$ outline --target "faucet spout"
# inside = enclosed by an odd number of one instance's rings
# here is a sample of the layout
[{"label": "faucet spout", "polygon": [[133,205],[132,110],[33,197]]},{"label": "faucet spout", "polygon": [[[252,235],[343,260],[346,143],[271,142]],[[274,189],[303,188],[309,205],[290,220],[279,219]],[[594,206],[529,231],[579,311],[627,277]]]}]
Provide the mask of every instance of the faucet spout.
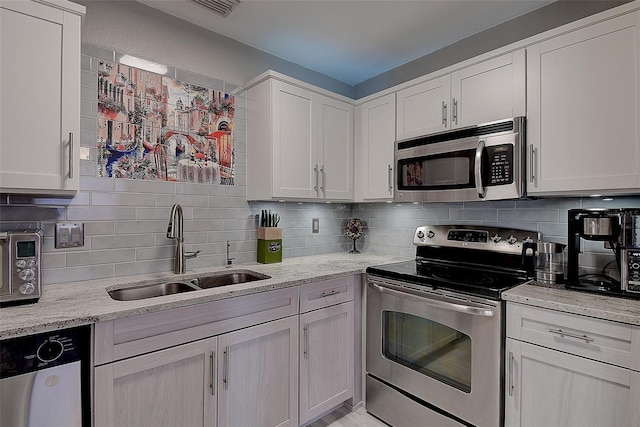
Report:
[{"label": "faucet spout", "polygon": [[200,253],[200,249],[194,252],[185,252],[184,248],[183,225],[183,213],[181,205],[177,204],[173,204],[171,211],[167,231],[167,238],[176,238],[176,249],[174,261],[174,273],[179,274],[185,273],[186,269],[186,259],[195,258]]}]

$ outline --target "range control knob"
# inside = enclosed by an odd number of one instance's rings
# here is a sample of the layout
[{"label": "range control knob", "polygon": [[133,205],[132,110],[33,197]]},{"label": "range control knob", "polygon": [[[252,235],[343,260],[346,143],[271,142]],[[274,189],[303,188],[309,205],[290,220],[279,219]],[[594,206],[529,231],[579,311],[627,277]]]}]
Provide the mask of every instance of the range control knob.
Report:
[{"label": "range control knob", "polygon": [[495,235],[491,237],[491,240],[494,242],[492,243],[497,243],[501,241],[502,239],[502,237],[497,234],[495,234]]},{"label": "range control knob", "polygon": [[19,272],[19,278],[24,281],[26,281],[31,280],[35,278],[35,271],[32,269],[26,269]]},{"label": "range control knob", "polygon": [[26,261],[24,259],[20,259],[16,261],[15,265],[19,268],[25,268],[26,266]]},{"label": "range control knob", "polygon": [[517,238],[515,236],[511,235],[506,240],[509,245],[512,245],[516,243],[517,242]]},{"label": "range control knob", "polygon": [[19,292],[24,295],[28,295],[31,294],[35,291],[35,287],[33,283],[29,282],[30,283],[26,283],[22,284],[19,288]]},{"label": "range control knob", "polygon": [[420,239],[423,239],[425,236],[424,232],[421,230],[420,229],[417,233],[417,237]]},{"label": "range control knob", "polygon": [[56,340],[51,340],[44,343],[38,348],[37,352],[37,356],[41,361],[46,362],[50,362],[55,360],[61,356],[64,350],[64,346],[60,341]]},{"label": "range control knob", "polygon": [[435,233],[431,230],[429,230],[427,234],[427,237],[430,239],[434,237],[435,235]]}]

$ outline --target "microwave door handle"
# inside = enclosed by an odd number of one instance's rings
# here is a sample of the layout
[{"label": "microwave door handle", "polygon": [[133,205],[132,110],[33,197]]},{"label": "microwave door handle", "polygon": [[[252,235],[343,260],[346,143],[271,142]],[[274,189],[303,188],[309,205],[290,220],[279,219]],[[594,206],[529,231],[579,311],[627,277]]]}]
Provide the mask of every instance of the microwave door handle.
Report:
[{"label": "microwave door handle", "polygon": [[483,184],[482,179],[482,157],[485,146],[485,140],[479,140],[476,148],[475,157],[474,173],[475,175],[475,184],[478,195],[481,199],[484,199],[486,195],[486,190]]}]

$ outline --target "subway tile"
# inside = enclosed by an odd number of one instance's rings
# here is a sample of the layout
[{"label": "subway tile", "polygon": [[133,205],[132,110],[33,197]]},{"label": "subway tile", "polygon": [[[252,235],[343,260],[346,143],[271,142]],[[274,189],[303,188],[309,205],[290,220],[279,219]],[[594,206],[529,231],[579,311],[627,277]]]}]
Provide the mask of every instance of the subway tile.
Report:
[{"label": "subway tile", "polygon": [[83,42],[81,45],[81,51],[82,55],[85,55],[94,58],[115,62],[115,53],[113,50],[109,50],[89,43]]},{"label": "subway tile", "polygon": [[90,239],[90,244],[91,250],[109,249],[130,248],[155,246],[155,236],[151,234],[131,234],[129,235],[105,236],[92,236]]},{"label": "subway tile", "polygon": [[136,248],[135,251],[135,258],[131,258],[130,260],[142,261],[164,259],[173,259],[175,256],[175,245],[169,245],[165,246],[159,246]]},{"label": "subway tile", "polygon": [[545,210],[530,209],[526,210],[498,210],[498,220],[503,221],[532,222],[559,222],[559,211],[551,209]]},{"label": "subway tile", "polygon": [[176,184],[170,182],[146,180],[122,179],[115,179],[115,191],[118,192],[141,193],[166,194],[175,195],[176,191]]},{"label": "subway tile", "polygon": [[41,268],[44,270],[55,268],[64,268],[66,265],[66,254],[62,253],[44,253],[42,257],[42,261]]},{"label": "subway tile", "polygon": [[110,250],[96,250],[68,253],[67,256],[67,267],[75,267],[96,265],[105,264],[111,264],[130,261],[135,259],[135,249],[114,249]]},{"label": "subway tile", "polygon": [[195,208],[193,210],[193,219],[234,219],[238,218],[238,210],[231,208],[226,209],[222,208],[213,209],[209,208],[205,209]]},{"label": "subway tile", "polygon": [[[55,283],[61,283],[81,281],[114,277],[115,265],[109,264],[105,264],[103,265],[95,265],[83,267],[74,267],[47,269],[43,273],[43,284],[54,286]],[[47,289],[46,287],[42,289],[45,294]],[[78,284],[80,287],[82,284]]]},{"label": "subway tile", "polygon": [[204,208],[208,207],[208,199],[206,196],[196,195],[189,195],[178,194],[174,195],[157,195],[157,206],[166,206],[170,207],[176,203],[180,204],[183,208],[188,207],[197,207]]},{"label": "subway tile", "polygon": [[132,220],[128,221],[119,221],[115,223],[116,227],[115,234],[128,234],[151,233],[166,233],[168,221],[141,221]]},{"label": "subway tile", "polygon": [[173,259],[166,259],[164,260],[150,260],[143,262],[126,262],[115,264],[115,277],[120,277],[133,275],[146,274],[170,271],[173,269]]},{"label": "subway tile", "polygon": [[84,228],[85,236],[107,235],[111,235],[115,234],[115,222],[111,221],[85,221],[84,224]]},{"label": "subway tile", "polygon": [[454,220],[467,220],[494,221],[498,219],[498,212],[494,209],[489,210],[468,209],[470,210],[464,209],[466,210],[451,210],[449,214],[449,219]]},{"label": "subway tile", "polygon": [[111,178],[89,177],[82,177],[80,181],[80,190],[93,191],[110,192],[114,191],[115,186],[114,181],[116,180]]},{"label": "subway tile", "polygon": [[127,207],[131,206],[135,207],[140,206],[150,206],[148,207],[156,206],[156,194],[127,193],[123,192],[115,193],[98,193],[94,192],[92,195],[91,204],[94,206],[127,206]]}]

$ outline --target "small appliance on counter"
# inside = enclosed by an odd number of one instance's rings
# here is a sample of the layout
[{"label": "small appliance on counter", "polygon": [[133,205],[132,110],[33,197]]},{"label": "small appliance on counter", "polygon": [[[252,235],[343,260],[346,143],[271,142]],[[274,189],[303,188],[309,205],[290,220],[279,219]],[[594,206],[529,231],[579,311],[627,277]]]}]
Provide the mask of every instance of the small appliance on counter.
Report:
[{"label": "small appliance on counter", "polygon": [[539,241],[537,242],[525,243],[525,245],[535,251],[535,265],[536,281],[551,285],[564,283],[565,273],[565,269],[564,254],[566,245],[560,243],[552,242]]},{"label": "small appliance on counter", "polygon": [[[571,289],[608,295],[640,298],[640,209],[633,209],[622,208],[618,209],[573,209],[568,211],[568,247],[567,288]],[[615,259],[615,263],[620,274],[620,279],[605,274],[606,264],[602,269],[602,273],[580,274],[580,254],[582,254],[583,241],[595,241],[602,242],[606,247],[611,249]]]},{"label": "small appliance on counter", "polygon": [[0,231],[0,277],[2,281],[0,285],[0,305],[10,305],[37,301],[41,295],[41,260],[42,234],[41,230],[28,230],[24,231]]}]

